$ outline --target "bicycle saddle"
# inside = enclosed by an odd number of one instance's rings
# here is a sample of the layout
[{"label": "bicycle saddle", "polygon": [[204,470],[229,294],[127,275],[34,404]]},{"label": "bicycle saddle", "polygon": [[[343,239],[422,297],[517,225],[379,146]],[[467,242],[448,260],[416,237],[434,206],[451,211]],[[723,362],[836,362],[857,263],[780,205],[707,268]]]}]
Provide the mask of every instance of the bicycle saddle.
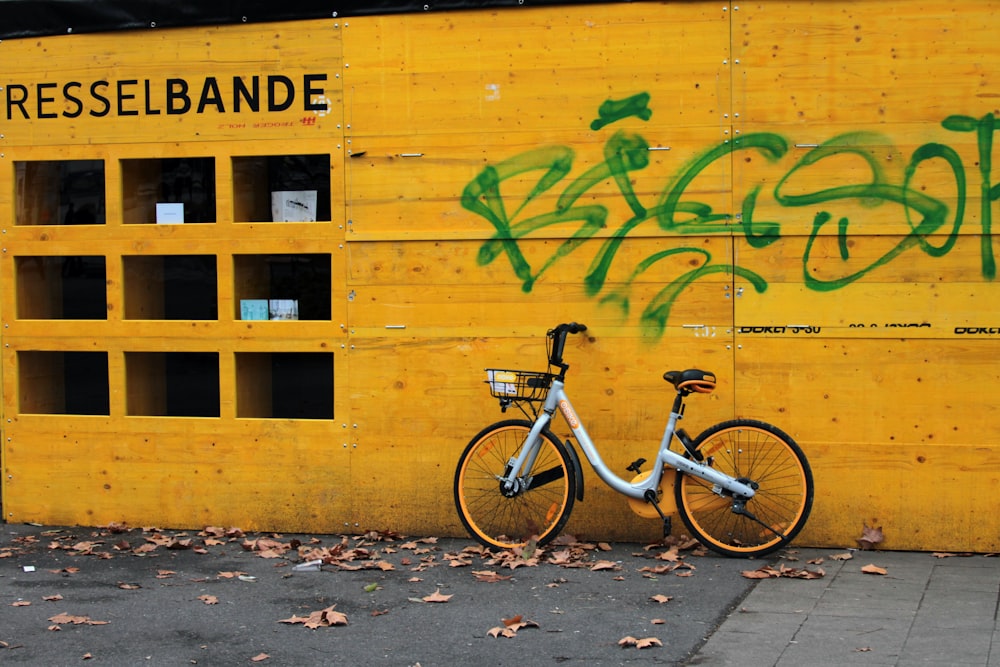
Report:
[{"label": "bicycle saddle", "polygon": [[678,391],[688,392],[711,393],[716,386],[716,378],[714,373],[697,369],[689,369],[682,371],[675,370],[664,372],[663,379],[675,386]]}]

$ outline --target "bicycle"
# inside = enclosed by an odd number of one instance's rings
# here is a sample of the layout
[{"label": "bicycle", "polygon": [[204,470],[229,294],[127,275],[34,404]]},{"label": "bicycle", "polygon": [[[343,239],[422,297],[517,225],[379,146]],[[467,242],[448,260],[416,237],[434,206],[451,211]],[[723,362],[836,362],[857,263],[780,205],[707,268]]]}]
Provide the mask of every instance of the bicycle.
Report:
[{"label": "bicycle", "polygon": [[[550,429],[554,413],[559,410],[598,477],[614,490],[626,496],[636,513],[663,521],[664,538],[671,533],[671,516],[663,511],[661,483],[668,468],[675,470],[674,497],[679,515],[692,534],[705,546],[725,556],[763,556],[787,545],[803,528],[811,511],[814,489],[811,470],[802,449],[789,435],[767,422],[738,418],[711,426],[694,439],[678,426],[688,395],[710,393],[717,387],[715,374],[697,369],[665,372],[663,378],[677,390],[652,470],[640,470],[646,459],[639,458],[626,468],[636,475],[630,482],[609,470],[573,407],[564,387],[568,367],[562,358],[567,336],[587,331],[585,324],[563,323],[547,332],[547,372],[487,369],[487,384],[504,412],[514,405],[529,419],[509,419],[489,425],[473,437],[460,456],[454,479],[454,498],[459,515],[467,531],[484,546],[505,549],[548,543],[562,531],[576,501],[583,501],[583,472],[578,454],[569,438],[563,443]],[[671,449],[675,439],[680,445],[680,453]]]}]

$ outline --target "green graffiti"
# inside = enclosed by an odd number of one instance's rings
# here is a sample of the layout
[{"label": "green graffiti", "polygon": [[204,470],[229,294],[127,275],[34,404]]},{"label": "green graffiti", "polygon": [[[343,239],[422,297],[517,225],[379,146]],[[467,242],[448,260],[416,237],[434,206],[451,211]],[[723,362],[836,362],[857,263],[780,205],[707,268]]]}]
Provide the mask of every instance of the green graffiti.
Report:
[{"label": "green graffiti", "polygon": [[[901,205],[911,231],[892,248],[870,264],[851,273],[831,280],[817,279],[809,269],[812,248],[821,230],[833,217],[826,211],[820,211],[815,216],[803,259],[803,279],[808,287],[817,291],[830,291],[839,289],[863,277],[876,268],[885,265],[910,248],[919,245],[926,251],[932,247],[924,239],[938,232],[947,219],[948,210],[945,204],[920,192],[909,189],[908,184],[918,164],[935,156],[947,160],[955,172],[957,155],[952,152],[934,150],[928,145],[917,150],[907,168],[907,179],[900,185],[888,183],[881,165],[866,145],[885,145],[889,141],[884,137],[867,133],[849,133],[834,138],[811,151],[792,167],[775,187],[774,195],[777,202],[787,207],[815,207],[838,200],[854,200],[871,207],[892,203]],[[786,182],[802,169],[819,165],[825,159],[846,154],[860,157],[870,170],[870,182],[833,187],[807,194],[788,195],[783,192]],[[838,238],[842,258],[846,259],[847,253],[846,239],[849,222],[843,219],[838,222]],[[954,244],[961,219],[956,217],[955,225],[947,243]],[[913,214],[919,215],[919,222],[913,223]],[[959,191],[964,195],[964,179]]]},{"label": "green graffiti", "polygon": [[996,130],[996,120],[993,114],[988,114],[979,119],[963,116],[950,116],[941,123],[944,128],[956,132],[976,132],[979,155],[979,169],[981,180],[981,222],[982,226],[981,247],[984,277],[991,280],[996,277],[996,265],[992,245],[992,202],[1000,198],[1000,184],[991,183],[993,134]]},{"label": "green graffiti", "polygon": [[608,100],[601,104],[598,110],[598,118],[591,122],[590,128],[595,131],[600,129],[611,123],[633,116],[637,117],[643,120],[649,120],[653,112],[647,107],[651,98],[650,94],[644,92],[619,101],[613,100]]},{"label": "green graffiti", "polygon": [[[663,335],[676,300],[696,281],[718,273],[743,277],[758,293],[767,291],[767,279],[743,267],[717,261],[701,247],[683,247],[657,252],[637,263],[626,280],[609,284],[609,277],[625,240],[643,224],[653,224],[670,233],[684,235],[741,235],[751,249],[764,249],[781,239],[781,221],[756,219],[755,210],[764,186],[752,184],[738,205],[739,215],[717,210],[698,198],[693,183],[716,163],[732,161],[740,154],[761,156],[770,165],[788,156],[790,143],[780,135],[767,132],[753,133],[707,148],[679,168],[648,207],[642,202],[633,185],[634,175],[650,166],[650,145],[642,135],[618,130],[605,140],[602,161],[571,178],[576,153],[568,146],[539,147],[487,167],[463,189],[461,206],[488,221],[496,232],[479,248],[478,263],[484,266],[505,255],[525,292],[530,292],[541,276],[586,243],[599,244],[581,279],[586,293],[627,316],[631,313],[633,285],[640,276],[661,263],[682,271],[645,303],[637,317],[644,333],[655,338]],[[926,143],[909,155],[900,182],[893,182],[873,148],[893,145],[887,137],[872,132],[847,132],[809,150],[780,177],[769,194],[782,210],[806,210],[813,219],[802,256],[802,278],[807,288],[819,292],[838,291],[913,249],[938,258],[953,250],[964,218],[967,193],[967,172],[959,153],[943,143]],[[811,269],[815,243],[836,217],[826,208],[838,202],[851,202],[864,208],[895,207],[909,230],[890,248],[864,265],[839,271],[828,265],[824,279]],[[996,266],[992,245],[992,203],[1000,198],[1000,185],[992,182],[992,146],[997,124],[992,113],[982,117],[950,116],[940,124],[947,131],[976,133],[981,201],[981,258],[983,278],[995,279]],[[854,158],[864,169],[851,171],[853,182],[803,192],[791,186],[796,175],[826,170],[828,160]],[[626,118],[650,119],[648,93],[604,102],[590,128],[595,131]],[[922,166],[942,163],[955,181],[954,211],[945,203],[912,186]],[[574,232],[534,267],[529,263],[518,242],[553,225],[575,225]],[[608,206],[585,199],[598,185],[613,182],[629,212],[613,231],[596,236],[610,224]],[[844,267],[850,259],[851,219],[840,215],[833,234]],[[522,186],[526,176],[529,186],[523,194],[504,194],[504,187]],[[530,204],[542,205],[543,212],[522,216]]]}]

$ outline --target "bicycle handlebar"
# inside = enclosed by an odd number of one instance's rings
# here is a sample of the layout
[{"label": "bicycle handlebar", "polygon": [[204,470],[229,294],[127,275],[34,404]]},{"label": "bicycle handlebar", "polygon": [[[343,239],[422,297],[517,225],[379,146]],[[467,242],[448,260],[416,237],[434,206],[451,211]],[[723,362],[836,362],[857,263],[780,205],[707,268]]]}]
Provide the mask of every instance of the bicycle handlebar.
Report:
[{"label": "bicycle handlebar", "polygon": [[588,329],[586,325],[573,322],[569,323],[562,323],[547,332],[547,336],[552,339],[553,343],[549,358],[549,364],[559,367],[564,371],[569,367],[564,363],[562,358],[567,334],[573,334],[585,332]]}]

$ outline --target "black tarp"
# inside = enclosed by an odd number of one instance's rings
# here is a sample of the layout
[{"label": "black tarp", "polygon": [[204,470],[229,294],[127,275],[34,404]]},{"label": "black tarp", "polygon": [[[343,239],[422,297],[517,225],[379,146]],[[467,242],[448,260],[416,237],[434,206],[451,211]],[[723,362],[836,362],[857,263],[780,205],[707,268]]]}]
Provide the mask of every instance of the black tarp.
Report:
[{"label": "black tarp", "polygon": [[585,0],[574,2],[563,0],[446,0],[438,2],[348,1],[335,2],[315,0],[216,0],[210,3],[203,0],[0,0],[0,40],[38,36],[206,25],[218,25],[345,17],[369,15],[491,8],[507,8],[568,4],[602,4],[610,0]]}]

